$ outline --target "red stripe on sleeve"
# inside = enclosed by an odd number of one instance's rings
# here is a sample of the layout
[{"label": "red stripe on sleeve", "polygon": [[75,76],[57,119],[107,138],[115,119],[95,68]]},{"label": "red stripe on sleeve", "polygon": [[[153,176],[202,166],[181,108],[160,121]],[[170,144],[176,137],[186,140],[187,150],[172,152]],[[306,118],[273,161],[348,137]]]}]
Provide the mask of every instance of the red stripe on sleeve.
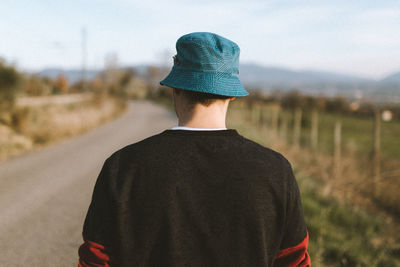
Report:
[{"label": "red stripe on sleeve", "polygon": [[88,240],[84,238],[84,242],[80,247],[78,252],[79,254],[79,260],[78,267],[110,267],[110,257],[108,253],[107,254],[107,249],[102,245]]},{"label": "red stripe on sleeve", "polygon": [[311,262],[307,250],[309,238],[308,231],[306,235],[306,236],[302,242],[295,246],[280,250],[277,255],[275,261],[274,266],[299,267],[306,267],[311,266]]}]

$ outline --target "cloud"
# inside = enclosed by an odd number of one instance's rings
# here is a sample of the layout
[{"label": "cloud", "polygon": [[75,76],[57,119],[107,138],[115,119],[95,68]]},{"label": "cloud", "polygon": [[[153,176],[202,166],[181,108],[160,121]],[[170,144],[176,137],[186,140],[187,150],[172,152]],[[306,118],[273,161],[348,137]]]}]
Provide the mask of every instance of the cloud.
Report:
[{"label": "cloud", "polygon": [[350,41],[354,44],[357,45],[369,47],[375,49],[398,49],[400,46],[400,7],[398,8],[387,8],[371,9],[356,15],[353,19],[353,26],[349,32]]}]

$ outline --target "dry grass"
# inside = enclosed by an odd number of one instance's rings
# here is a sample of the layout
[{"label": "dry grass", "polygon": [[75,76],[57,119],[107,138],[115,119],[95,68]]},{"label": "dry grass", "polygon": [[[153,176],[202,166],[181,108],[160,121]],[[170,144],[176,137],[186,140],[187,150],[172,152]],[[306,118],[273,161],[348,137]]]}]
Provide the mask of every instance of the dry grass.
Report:
[{"label": "dry grass", "polygon": [[92,93],[77,93],[73,94],[58,95],[42,96],[25,96],[17,98],[16,106],[21,107],[38,107],[46,105],[62,105],[75,103],[79,103],[85,101],[90,101],[94,97]]},{"label": "dry grass", "polygon": [[96,97],[79,102],[62,104],[47,104],[38,106],[18,107],[10,114],[8,125],[0,124],[0,160],[31,150],[35,148],[51,144],[64,139],[81,134],[107,121],[120,115],[125,109],[125,104],[118,100],[111,98],[100,98]]},{"label": "dry grass", "polygon": [[32,149],[33,145],[33,143],[31,139],[23,135],[16,133],[12,128],[5,125],[0,125],[0,161],[8,156],[18,154],[25,151]]}]

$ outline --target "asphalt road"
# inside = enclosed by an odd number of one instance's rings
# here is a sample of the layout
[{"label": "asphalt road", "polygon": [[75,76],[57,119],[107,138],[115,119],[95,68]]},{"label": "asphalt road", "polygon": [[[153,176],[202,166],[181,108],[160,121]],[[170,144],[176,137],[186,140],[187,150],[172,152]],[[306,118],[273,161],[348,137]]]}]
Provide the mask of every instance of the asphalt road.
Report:
[{"label": "asphalt road", "polygon": [[89,205],[94,184],[105,159],[115,151],[125,146],[162,131],[175,125],[177,121],[174,114],[161,107],[149,102],[131,102],[127,112],[122,117],[101,126],[85,134],[41,150],[30,152],[0,163],[0,266],[33,266],[50,267],[76,266],[78,258],[77,251],[79,246],[82,242],[81,232],[85,215]]}]

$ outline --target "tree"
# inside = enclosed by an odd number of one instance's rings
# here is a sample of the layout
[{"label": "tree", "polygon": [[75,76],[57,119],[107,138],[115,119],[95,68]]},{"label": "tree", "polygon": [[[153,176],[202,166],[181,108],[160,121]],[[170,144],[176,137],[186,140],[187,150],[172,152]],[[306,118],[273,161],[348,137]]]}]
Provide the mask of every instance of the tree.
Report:
[{"label": "tree", "polygon": [[25,94],[34,96],[47,95],[51,94],[53,89],[53,81],[49,78],[45,77],[41,77],[38,75],[31,75],[24,79],[23,88]]},{"label": "tree", "polygon": [[0,110],[5,110],[13,107],[15,100],[17,94],[19,89],[19,83],[21,80],[21,75],[13,66],[7,65],[4,61],[0,60]]},{"label": "tree", "polygon": [[146,80],[149,85],[150,89],[150,95],[154,96],[157,94],[157,90],[159,87],[160,74],[160,70],[158,67],[154,66],[149,66],[147,69],[147,71]]},{"label": "tree", "polygon": [[68,91],[68,81],[66,77],[60,73],[54,82],[53,87],[54,88],[53,92],[58,93],[67,93]]},{"label": "tree", "polygon": [[307,102],[307,100],[304,95],[297,91],[292,91],[285,95],[282,99],[282,106],[285,108],[293,110],[300,108],[304,108],[306,106]]},{"label": "tree", "polygon": [[328,100],[326,104],[326,109],[328,112],[332,112],[343,113],[348,112],[349,108],[349,104],[347,99],[341,96],[337,96],[337,97]]}]

